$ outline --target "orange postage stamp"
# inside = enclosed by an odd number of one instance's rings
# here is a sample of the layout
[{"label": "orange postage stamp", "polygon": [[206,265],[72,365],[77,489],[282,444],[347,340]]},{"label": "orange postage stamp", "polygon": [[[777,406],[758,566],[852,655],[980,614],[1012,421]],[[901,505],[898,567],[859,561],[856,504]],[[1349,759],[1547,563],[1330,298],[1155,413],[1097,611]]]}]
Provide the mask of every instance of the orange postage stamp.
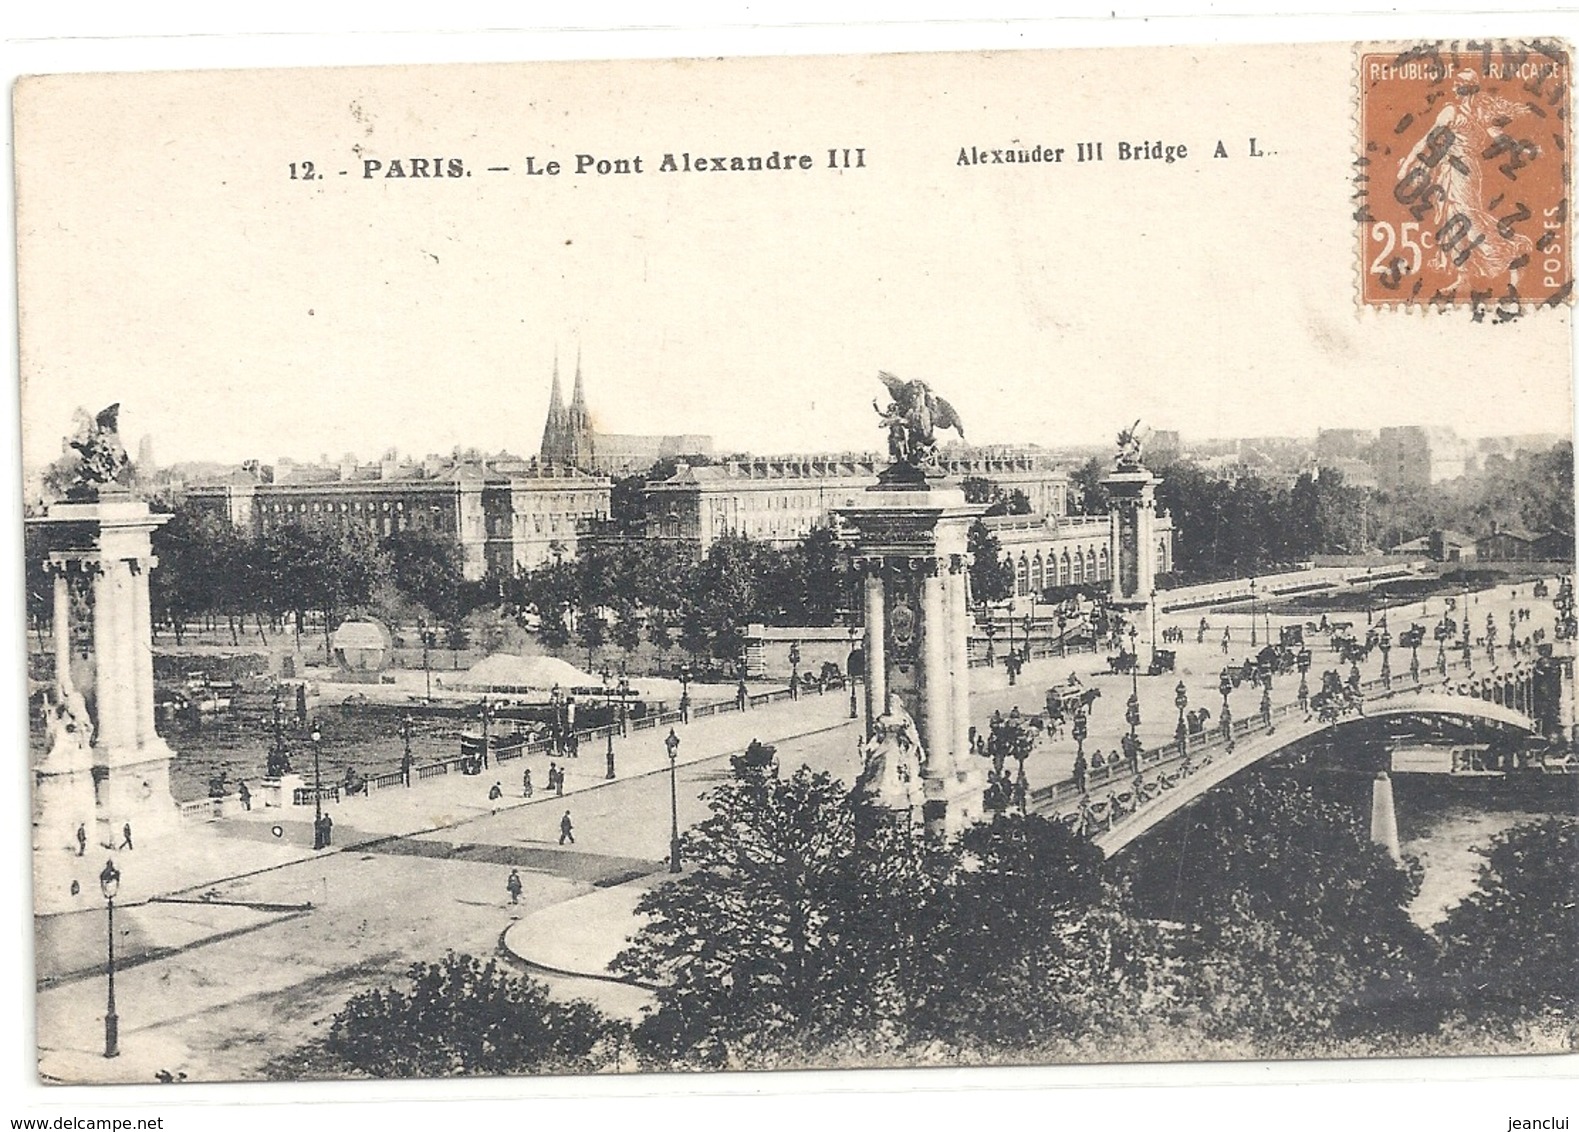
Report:
[{"label": "orange postage stamp", "polygon": [[1501,44],[1472,42],[1387,49],[1367,47],[1359,51],[1359,151],[1357,164],[1360,294],[1362,305],[1420,304],[1473,307],[1480,318],[1490,308],[1503,320],[1530,304],[1567,302],[1573,286],[1568,183],[1572,136],[1569,50],[1558,43]]}]

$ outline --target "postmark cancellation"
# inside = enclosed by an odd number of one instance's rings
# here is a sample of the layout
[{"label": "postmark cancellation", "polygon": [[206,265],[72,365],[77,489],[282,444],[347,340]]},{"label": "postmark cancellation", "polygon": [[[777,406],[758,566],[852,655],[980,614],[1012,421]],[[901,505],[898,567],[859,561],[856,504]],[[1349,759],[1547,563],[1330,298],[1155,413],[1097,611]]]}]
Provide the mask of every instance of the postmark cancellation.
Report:
[{"label": "postmark cancellation", "polygon": [[1362,306],[1472,307],[1478,317],[1511,318],[1533,306],[1568,303],[1573,289],[1572,231],[1569,192],[1572,137],[1570,48],[1556,41],[1513,44],[1471,41],[1396,46],[1363,45],[1357,49],[1356,218],[1359,236],[1359,296]]}]

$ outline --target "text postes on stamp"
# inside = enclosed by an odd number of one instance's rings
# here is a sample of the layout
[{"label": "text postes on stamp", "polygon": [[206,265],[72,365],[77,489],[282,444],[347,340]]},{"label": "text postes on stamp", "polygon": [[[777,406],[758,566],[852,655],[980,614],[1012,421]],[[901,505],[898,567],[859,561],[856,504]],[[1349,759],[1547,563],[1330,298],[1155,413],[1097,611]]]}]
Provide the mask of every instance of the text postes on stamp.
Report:
[{"label": "text postes on stamp", "polygon": [[1566,302],[1572,290],[1573,269],[1568,194],[1571,140],[1569,50],[1553,44],[1501,45],[1474,43],[1419,45],[1402,49],[1362,48],[1359,54],[1359,201],[1361,300],[1364,305],[1420,304],[1515,308],[1522,304]]}]

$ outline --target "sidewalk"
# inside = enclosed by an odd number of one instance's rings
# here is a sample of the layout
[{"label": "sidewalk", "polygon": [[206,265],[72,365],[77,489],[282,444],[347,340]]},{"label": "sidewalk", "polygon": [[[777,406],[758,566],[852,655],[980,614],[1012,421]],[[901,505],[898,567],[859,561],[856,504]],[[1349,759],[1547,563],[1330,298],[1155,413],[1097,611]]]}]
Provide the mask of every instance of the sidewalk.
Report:
[{"label": "sidewalk", "polygon": [[[566,797],[618,782],[669,771],[664,739],[669,730],[653,728],[614,738],[616,779],[606,778],[606,743],[584,744],[579,759],[535,754],[492,765],[480,775],[449,774],[322,804],[333,823],[331,853],[370,842],[445,829],[481,816],[507,811],[547,799],[547,771],[550,761],[564,768]],[[188,817],[165,840],[142,841],[134,852],[113,854],[122,873],[118,910],[163,894],[195,892],[218,882],[324,855],[312,849],[312,805],[266,808],[255,797],[253,809],[209,822]],[[673,728],[681,740],[676,765],[686,766],[742,750],[753,737],[772,743],[850,724],[847,696],[828,694],[709,717]],[[104,913],[96,884],[84,884],[82,893],[62,906],[36,909],[39,914]],[[530,767],[535,789],[533,800],[522,797],[522,772]],[[490,803],[487,794],[497,780],[504,796]]]},{"label": "sidewalk", "polygon": [[537,910],[517,921],[505,932],[502,943],[504,950],[526,964],[551,974],[598,979],[615,979],[609,965],[646,920],[636,915],[635,906],[648,891],[670,880],[669,873],[656,873],[619,885],[595,890],[591,893]]}]

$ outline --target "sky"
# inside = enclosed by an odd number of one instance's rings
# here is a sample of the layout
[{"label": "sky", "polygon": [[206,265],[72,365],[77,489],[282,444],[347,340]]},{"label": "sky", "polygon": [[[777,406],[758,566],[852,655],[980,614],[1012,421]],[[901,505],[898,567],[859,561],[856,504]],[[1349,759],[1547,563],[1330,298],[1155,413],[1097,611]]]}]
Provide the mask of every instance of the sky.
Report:
[{"label": "sky", "polygon": [[[1504,327],[1472,323],[1467,313],[1359,309],[1353,208],[1353,61],[1346,46],[482,66],[55,77],[23,82],[16,99],[24,458],[52,459],[76,409],[120,401],[127,443],[149,433],[159,462],[444,452],[459,447],[537,451],[556,357],[567,394],[579,352],[597,427],[607,432],[710,433],[721,451],[877,450],[878,370],[926,380],[958,409],[973,443],[1102,444],[1136,418],[1191,438],[1314,434],[1317,428],[1439,423],[1469,435],[1562,431],[1572,418],[1569,310],[1544,310]],[[766,155],[810,154],[815,168],[788,172],[659,172],[663,154]],[[961,149],[1063,148],[1062,162],[960,165]],[[390,162],[458,160],[468,176],[388,179]],[[574,174],[579,155],[644,159],[642,174]],[[1120,144],[1185,146],[1183,160],[1121,160]],[[866,168],[826,170],[828,148],[862,148]],[[525,174],[526,157],[563,163],[559,176]],[[1079,141],[1102,141],[1103,162],[1075,161]]]}]

